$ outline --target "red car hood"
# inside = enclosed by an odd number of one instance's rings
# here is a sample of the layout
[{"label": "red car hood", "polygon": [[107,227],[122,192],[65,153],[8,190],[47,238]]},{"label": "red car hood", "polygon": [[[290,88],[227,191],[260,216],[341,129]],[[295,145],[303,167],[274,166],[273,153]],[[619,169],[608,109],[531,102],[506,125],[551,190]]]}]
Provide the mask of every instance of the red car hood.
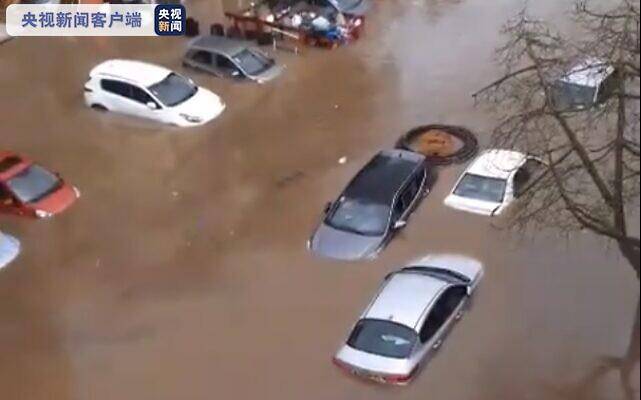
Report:
[{"label": "red car hood", "polygon": [[38,202],[30,205],[34,210],[41,210],[51,214],[57,214],[62,212],[74,203],[78,197],[73,187],[65,183],[64,182],[59,189],[45,197]]}]

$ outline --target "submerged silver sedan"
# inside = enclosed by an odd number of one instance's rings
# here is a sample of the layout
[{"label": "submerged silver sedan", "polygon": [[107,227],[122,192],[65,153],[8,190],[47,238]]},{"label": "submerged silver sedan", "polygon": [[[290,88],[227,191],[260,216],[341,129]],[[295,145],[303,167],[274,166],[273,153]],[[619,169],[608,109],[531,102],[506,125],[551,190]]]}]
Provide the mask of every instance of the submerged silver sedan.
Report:
[{"label": "submerged silver sedan", "polygon": [[409,266],[387,276],[380,290],[355,326],[346,343],[334,357],[334,363],[348,373],[381,383],[400,385],[408,384],[416,375],[420,368],[441,345],[451,328],[462,316],[470,297],[474,293],[484,274],[483,266],[479,261],[459,255],[432,255],[413,262]]}]

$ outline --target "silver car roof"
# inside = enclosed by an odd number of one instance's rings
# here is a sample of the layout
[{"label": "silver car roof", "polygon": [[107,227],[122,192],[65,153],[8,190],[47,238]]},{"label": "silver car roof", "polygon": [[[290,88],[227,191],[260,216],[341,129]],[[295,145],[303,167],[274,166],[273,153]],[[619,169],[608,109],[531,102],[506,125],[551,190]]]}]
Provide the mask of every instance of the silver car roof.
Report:
[{"label": "silver car roof", "polygon": [[442,292],[452,285],[451,284],[428,275],[407,271],[400,271],[389,276],[378,295],[365,313],[363,318],[368,319],[386,320],[401,324],[415,330],[429,309]]},{"label": "silver car roof", "polygon": [[188,48],[197,50],[214,51],[225,55],[229,57],[232,57],[245,49],[253,47],[250,42],[232,39],[220,36],[215,36],[201,36],[196,38],[189,43]]}]

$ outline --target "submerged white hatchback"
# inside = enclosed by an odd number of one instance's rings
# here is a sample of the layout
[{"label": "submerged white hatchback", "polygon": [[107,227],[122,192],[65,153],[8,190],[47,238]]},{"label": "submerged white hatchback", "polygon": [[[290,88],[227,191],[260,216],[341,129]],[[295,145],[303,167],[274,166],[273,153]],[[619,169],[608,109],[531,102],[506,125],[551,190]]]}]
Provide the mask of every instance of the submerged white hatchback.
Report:
[{"label": "submerged white hatchback", "polygon": [[463,315],[469,300],[483,277],[483,265],[476,260],[458,255],[431,255],[411,263],[408,267],[387,276],[380,290],[353,329],[346,343],[335,356],[334,363],[348,373],[381,383],[399,385],[408,384],[434,352],[439,350],[448,334],[455,324]]},{"label": "submerged white hatchback", "polygon": [[219,116],[225,110],[225,105],[219,96],[204,88],[197,86],[192,80],[163,67],[137,61],[125,60],[109,60],[98,65],[90,73],[90,77],[84,88],[85,100],[86,104],[95,109],[120,113],[145,118],[180,127],[187,127],[205,124]]},{"label": "submerged white hatchback", "polygon": [[524,193],[528,186],[543,169],[544,164],[537,158],[516,151],[508,150],[491,149],[484,152],[475,159],[467,168],[457,182],[452,192],[445,200],[445,205],[455,209],[487,216],[501,215],[519,197]]},{"label": "submerged white hatchback", "polygon": [[0,232],[0,270],[8,265],[16,259],[20,252],[20,243],[17,239],[4,233]]}]

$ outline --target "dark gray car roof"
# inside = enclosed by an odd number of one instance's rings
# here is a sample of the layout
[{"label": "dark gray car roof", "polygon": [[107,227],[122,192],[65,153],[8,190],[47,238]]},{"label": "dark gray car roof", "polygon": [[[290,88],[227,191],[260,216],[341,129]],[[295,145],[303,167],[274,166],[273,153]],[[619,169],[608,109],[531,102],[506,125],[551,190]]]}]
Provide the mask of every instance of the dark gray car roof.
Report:
[{"label": "dark gray car roof", "polygon": [[234,56],[243,50],[252,47],[250,42],[232,39],[220,36],[201,36],[190,42],[188,48],[193,49],[211,51],[215,51],[226,55],[230,57]]},{"label": "dark gray car roof", "polygon": [[401,150],[388,150],[379,153],[355,176],[346,189],[343,195],[349,198],[363,198],[374,203],[381,204],[391,204],[399,191],[409,178],[423,163],[424,157],[415,153]]}]

